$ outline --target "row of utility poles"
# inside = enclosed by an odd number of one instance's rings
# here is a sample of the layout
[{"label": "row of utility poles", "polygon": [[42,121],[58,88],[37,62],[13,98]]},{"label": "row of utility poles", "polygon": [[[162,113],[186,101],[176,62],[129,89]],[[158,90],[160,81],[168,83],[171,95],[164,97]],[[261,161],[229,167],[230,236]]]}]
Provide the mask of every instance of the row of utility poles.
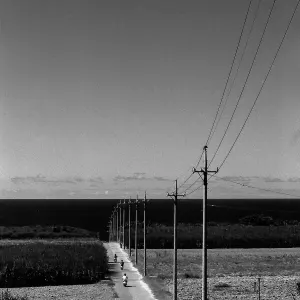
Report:
[{"label": "row of utility poles", "polygon": [[[193,169],[193,173],[197,173],[203,181],[203,222],[202,245],[202,300],[207,300],[207,208],[207,199],[208,179],[208,175],[217,173],[218,169],[215,171],[209,171],[207,164],[207,145],[204,148],[204,167],[199,170]],[[118,241],[125,250],[125,207],[128,203],[128,240],[129,256],[131,256],[131,206],[134,202],[129,197],[129,201],[126,203],[126,200],[120,201],[114,209],[110,219],[109,228],[109,241]],[[186,194],[179,195],[178,192],[177,179],[175,182],[175,192],[166,194],[173,199],[174,217],[174,237],[173,260],[173,299],[177,300],[177,206],[179,197],[184,197]],[[144,276],[147,276],[146,258],[147,260],[146,249],[146,208],[148,200],[145,191],[144,201],[144,219],[143,223],[144,227]],[[135,203],[135,264],[138,264],[137,240],[138,208],[139,200],[137,195]],[[124,232],[121,234],[121,230]],[[122,234],[122,242],[121,240],[121,236]],[[122,211],[123,213],[123,219],[122,216]]]},{"label": "row of utility poles", "polygon": [[134,249],[135,247],[135,263],[137,266],[138,260],[138,205],[143,201],[144,213],[144,221],[143,219],[144,229],[143,233],[144,237],[144,276],[148,275],[147,274],[146,261],[147,257],[146,252],[146,209],[148,201],[146,191],[143,200],[140,200],[137,194],[136,200],[132,202],[131,196],[126,202],[126,199],[120,201],[113,210],[112,214],[110,218],[109,227],[109,241],[116,241],[120,244],[121,248],[126,249],[125,234],[125,224],[126,214],[125,216],[126,208],[128,204],[128,244],[129,256],[133,255],[132,254],[131,239],[131,206],[135,203],[135,239],[134,237],[135,244]]}]

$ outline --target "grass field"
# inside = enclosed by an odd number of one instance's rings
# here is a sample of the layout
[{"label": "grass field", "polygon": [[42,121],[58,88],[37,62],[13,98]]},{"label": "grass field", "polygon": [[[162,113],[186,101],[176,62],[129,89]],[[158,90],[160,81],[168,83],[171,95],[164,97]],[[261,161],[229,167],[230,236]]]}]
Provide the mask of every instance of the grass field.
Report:
[{"label": "grass field", "polygon": [[[285,248],[283,249],[218,249],[208,250],[208,291],[209,299],[258,299],[258,277],[261,277],[261,299],[300,299],[300,297],[297,293],[297,282],[300,282],[300,248]],[[190,249],[178,249],[178,300],[184,300],[201,299],[201,269],[202,265],[201,250]],[[172,292],[173,285],[172,276],[173,251],[168,249],[149,249],[147,252],[147,273],[150,278],[157,278],[168,291]],[[139,250],[138,255],[138,267],[143,273],[143,250]],[[131,260],[134,261],[134,255]]]}]

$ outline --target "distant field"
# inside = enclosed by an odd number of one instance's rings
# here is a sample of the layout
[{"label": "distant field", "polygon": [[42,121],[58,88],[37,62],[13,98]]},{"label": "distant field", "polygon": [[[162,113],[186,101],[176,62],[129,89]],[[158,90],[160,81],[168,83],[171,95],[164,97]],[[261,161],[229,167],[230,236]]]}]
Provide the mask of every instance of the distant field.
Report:
[{"label": "distant field", "polygon": [[[275,249],[218,249],[208,250],[208,273],[209,295],[211,295],[211,299],[257,299],[257,290],[255,290],[255,285],[259,276],[262,278],[261,285],[261,291],[262,299],[293,299],[291,293],[296,294],[296,283],[300,281],[300,248]],[[179,300],[198,299],[201,293],[201,269],[202,265],[201,250],[190,249],[180,249],[178,252],[178,286]],[[148,275],[158,277],[170,292],[172,292],[172,275],[173,251],[168,249],[149,249],[147,252],[147,264]],[[139,264],[139,269],[143,271],[143,251],[139,250],[138,254]],[[134,262],[134,255],[132,259]]]}]

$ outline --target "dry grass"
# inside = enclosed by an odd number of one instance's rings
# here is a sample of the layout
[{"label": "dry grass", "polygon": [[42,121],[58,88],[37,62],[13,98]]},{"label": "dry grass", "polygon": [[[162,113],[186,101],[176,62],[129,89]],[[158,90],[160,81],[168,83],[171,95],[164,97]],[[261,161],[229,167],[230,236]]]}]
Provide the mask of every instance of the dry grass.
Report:
[{"label": "dry grass", "polygon": [[[296,295],[297,283],[300,279],[300,248],[285,249],[218,249],[208,250],[208,286],[211,299],[257,299],[257,277],[261,276],[261,291],[262,299],[293,299],[292,294]],[[178,250],[178,299],[181,300],[201,299],[201,269],[202,263],[201,254],[201,250],[197,249],[185,250]],[[173,289],[172,273],[173,251],[168,249],[161,249],[157,250],[147,249],[148,276],[156,276],[163,281],[166,288],[171,293]],[[143,250],[139,251],[139,269],[143,271]]]},{"label": "dry grass", "polygon": [[[74,300],[95,300],[93,299],[102,300],[108,300],[115,299],[115,294],[112,287],[105,281],[95,284],[65,286],[61,286],[34,287],[14,288],[9,289],[10,294],[15,297],[20,296],[27,296],[29,300],[51,300],[55,299]],[[4,289],[0,289],[0,293],[5,290]]]}]

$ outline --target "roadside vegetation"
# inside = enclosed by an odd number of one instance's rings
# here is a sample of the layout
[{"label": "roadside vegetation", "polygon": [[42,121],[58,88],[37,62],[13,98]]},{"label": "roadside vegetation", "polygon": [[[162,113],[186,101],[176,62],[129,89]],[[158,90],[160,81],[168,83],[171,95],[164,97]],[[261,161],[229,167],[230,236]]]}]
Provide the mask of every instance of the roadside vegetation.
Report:
[{"label": "roadside vegetation", "polygon": [[103,279],[107,271],[108,265],[106,250],[101,242],[95,239],[79,240],[31,240],[23,240],[8,241],[2,240],[0,244],[0,288],[56,285],[68,285],[94,283]]}]

